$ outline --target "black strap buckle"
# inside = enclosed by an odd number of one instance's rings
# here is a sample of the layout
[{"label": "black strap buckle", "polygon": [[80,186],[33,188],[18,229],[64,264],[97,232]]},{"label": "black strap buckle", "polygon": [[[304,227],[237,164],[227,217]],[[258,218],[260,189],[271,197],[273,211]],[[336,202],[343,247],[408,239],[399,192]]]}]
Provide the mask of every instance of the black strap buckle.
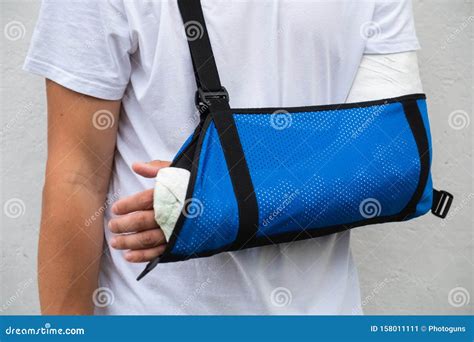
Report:
[{"label": "black strap buckle", "polygon": [[213,101],[218,100],[223,100],[227,102],[229,101],[229,95],[227,91],[223,86],[219,91],[205,91],[199,87],[195,94],[195,103],[196,107],[201,114],[205,113],[209,110],[212,105]]},{"label": "black strap buckle", "polygon": [[433,203],[431,211],[436,216],[444,219],[447,215],[452,204],[453,200],[453,195],[445,191],[442,191],[434,190],[433,196]]}]

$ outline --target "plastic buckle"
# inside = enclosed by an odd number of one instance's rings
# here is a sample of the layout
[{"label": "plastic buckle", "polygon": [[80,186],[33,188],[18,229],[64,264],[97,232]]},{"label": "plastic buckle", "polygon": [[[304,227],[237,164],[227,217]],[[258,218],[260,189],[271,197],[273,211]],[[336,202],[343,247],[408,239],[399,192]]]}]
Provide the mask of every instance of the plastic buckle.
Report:
[{"label": "plastic buckle", "polygon": [[195,94],[195,103],[196,107],[201,114],[203,114],[207,112],[211,106],[213,100],[218,100],[222,99],[228,102],[229,100],[229,96],[227,90],[223,87],[218,91],[205,91],[199,87]]},{"label": "plastic buckle", "polygon": [[453,200],[453,195],[445,191],[438,191],[438,192],[435,196],[433,206],[431,212],[436,216],[444,219],[447,215],[452,204]]}]

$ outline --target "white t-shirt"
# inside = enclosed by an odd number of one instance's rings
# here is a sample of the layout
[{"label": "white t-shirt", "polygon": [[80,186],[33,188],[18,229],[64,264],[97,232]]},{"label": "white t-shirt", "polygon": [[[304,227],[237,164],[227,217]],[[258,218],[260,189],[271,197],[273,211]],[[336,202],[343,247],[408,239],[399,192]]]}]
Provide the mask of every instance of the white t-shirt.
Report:
[{"label": "white t-shirt", "polygon": [[[176,0],[146,1],[79,1],[44,1],[25,66],[26,70],[37,73],[75,91],[103,99],[123,99],[123,109],[120,118],[114,169],[109,191],[109,198],[122,197],[153,187],[153,180],[139,177],[130,169],[134,161],[171,160],[199,120],[193,103],[195,84],[190,56]],[[385,54],[418,49],[410,1],[297,1],[203,0],[203,9],[222,83],[229,90],[231,107],[302,106],[346,102],[363,54]],[[109,247],[101,265],[100,286],[109,288],[115,297],[112,304],[95,311],[100,314],[361,314],[358,277],[350,252],[350,234],[346,232],[316,239],[251,249],[178,263],[161,264],[139,283],[135,279],[145,265],[125,262],[121,252]],[[110,241],[111,233],[105,228],[106,241]],[[107,207],[105,224],[111,215]]]}]

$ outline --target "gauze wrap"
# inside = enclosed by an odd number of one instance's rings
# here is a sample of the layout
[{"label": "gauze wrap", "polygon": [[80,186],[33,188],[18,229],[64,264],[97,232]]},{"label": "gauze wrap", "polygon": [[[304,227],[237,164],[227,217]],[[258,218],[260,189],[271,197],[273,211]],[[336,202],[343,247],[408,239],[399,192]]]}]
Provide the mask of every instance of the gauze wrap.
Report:
[{"label": "gauze wrap", "polygon": [[186,195],[186,192],[190,176],[190,172],[188,170],[171,167],[160,169],[156,178],[154,193],[154,205],[155,219],[157,223],[163,231],[167,242],[168,242],[183,206]]}]

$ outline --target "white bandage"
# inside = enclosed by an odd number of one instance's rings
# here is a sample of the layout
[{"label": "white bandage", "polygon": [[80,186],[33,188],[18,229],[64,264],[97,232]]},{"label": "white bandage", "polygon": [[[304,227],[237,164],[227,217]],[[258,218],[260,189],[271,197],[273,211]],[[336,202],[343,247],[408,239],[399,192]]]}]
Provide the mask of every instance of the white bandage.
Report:
[{"label": "white bandage", "polygon": [[167,167],[159,170],[155,183],[154,196],[154,205],[155,219],[157,223],[163,231],[167,242],[171,236],[172,232],[182,210],[186,194],[187,187],[189,182],[190,174],[189,170],[171,167]]},{"label": "white bandage", "polygon": [[358,71],[347,99],[348,103],[355,102],[376,100],[423,92],[422,84],[420,78],[416,51],[383,55],[364,55],[361,61]]}]

